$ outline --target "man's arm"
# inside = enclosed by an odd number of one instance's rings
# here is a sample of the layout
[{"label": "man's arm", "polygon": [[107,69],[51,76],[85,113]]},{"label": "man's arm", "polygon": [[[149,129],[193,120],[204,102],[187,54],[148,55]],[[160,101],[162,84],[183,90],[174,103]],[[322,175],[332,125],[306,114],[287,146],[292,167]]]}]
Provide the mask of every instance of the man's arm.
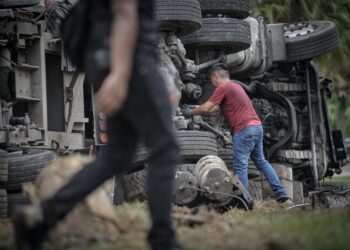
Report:
[{"label": "man's arm", "polygon": [[220,106],[213,103],[208,101],[209,102],[207,102],[192,110],[191,115],[199,115],[208,113],[212,113],[220,111]]},{"label": "man's arm", "polygon": [[219,105],[215,105],[212,109],[209,110],[209,113],[214,113],[222,111],[221,110]]},{"label": "man's arm", "polygon": [[111,0],[113,19],[112,23],[110,44],[111,44],[110,50],[111,60],[111,71],[102,84],[101,88],[96,95],[96,102],[99,110],[108,116],[117,111],[121,108],[128,94],[128,87],[132,69],[134,52],[135,47],[138,34],[138,0]]}]

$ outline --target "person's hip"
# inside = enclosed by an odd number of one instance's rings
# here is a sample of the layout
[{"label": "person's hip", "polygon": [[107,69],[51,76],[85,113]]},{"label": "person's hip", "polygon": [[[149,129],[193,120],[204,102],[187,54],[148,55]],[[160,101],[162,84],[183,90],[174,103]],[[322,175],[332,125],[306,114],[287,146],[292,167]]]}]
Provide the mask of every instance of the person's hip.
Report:
[{"label": "person's hip", "polygon": [[234,134],[233,135],[233,142],[234,144],[238,144],[243,143],[249,141],[253,141],[257,142],[258,140],[262,139],[263,135],[263,129],[262,125],[255,125],[251,126],[247,126],[245,127],[240,131]]},{"label": "person's hip", "polygon": [[262,125],[248,125],[246,126],[241,130],[233,134],[233,138],[234,137],[241,134],[259,134],[263,133],[263,129]]}]

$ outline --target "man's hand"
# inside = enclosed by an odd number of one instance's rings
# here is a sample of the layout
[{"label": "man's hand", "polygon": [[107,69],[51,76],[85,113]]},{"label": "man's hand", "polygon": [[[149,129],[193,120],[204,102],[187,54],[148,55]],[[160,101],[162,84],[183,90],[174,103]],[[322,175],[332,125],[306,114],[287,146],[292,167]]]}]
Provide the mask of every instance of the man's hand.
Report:
[{"label": "man's hand", "polygon": [[183,105],[181,109],[181,111],[185,117],[190,117],[192,115],[192,111],[193,109],[187,105]]},{"label": "man's hand", "polygon": [[129,81],[124,79],[117,73],[111,72],[105,79],[97,93],[95,97],[96,104],[99,111],[104,113],[106,116],[110,116],[114,113],[120,110],[126,99],[128,93]]},{"label": "man's hand", "polygon": [[192,110],[191,114],[194,115],[200,115],[210,113],[214,113],[219,111],[220,109],[221,108],[217,105],[211,102],[207,101],[207,102],[203,104]]}]

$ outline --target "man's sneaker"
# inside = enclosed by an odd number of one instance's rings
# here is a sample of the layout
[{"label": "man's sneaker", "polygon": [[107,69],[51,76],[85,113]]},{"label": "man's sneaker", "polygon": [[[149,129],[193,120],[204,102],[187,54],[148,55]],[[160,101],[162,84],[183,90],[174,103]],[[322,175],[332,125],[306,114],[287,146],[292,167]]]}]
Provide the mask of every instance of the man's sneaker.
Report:
[{"label": "man's sneaker", "polygon": [[42,209],[37,205],[27,205],[29,206],[24,206],[18,209],[15,213],[14,219],[15,239],[15,243],[17,246],[17,250],[42,250],[42,241],[43,243],[45,233],[43,225],[43,220]]},{"label": "man's sneaker", "polygon": [[289,196],[284,195],[279,197],[275,200],[279,203],[283,203],[292,202],[291,198],[287,197]]}]

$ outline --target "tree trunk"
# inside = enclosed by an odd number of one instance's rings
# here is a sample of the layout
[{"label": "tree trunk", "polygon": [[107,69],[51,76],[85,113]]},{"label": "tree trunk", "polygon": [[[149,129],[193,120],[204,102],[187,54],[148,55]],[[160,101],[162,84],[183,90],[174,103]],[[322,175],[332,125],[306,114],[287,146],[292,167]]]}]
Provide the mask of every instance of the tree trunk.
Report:
[{"label": "tree trunk", "polygon": [[301,17],[301,13],[305,14],[303,9],[303,5],[301,1],[299,0],[294,0],[293,2],[292,0],[291,9],[289,15],[290,22],[296,22],[301,21],[302,15]]}]

